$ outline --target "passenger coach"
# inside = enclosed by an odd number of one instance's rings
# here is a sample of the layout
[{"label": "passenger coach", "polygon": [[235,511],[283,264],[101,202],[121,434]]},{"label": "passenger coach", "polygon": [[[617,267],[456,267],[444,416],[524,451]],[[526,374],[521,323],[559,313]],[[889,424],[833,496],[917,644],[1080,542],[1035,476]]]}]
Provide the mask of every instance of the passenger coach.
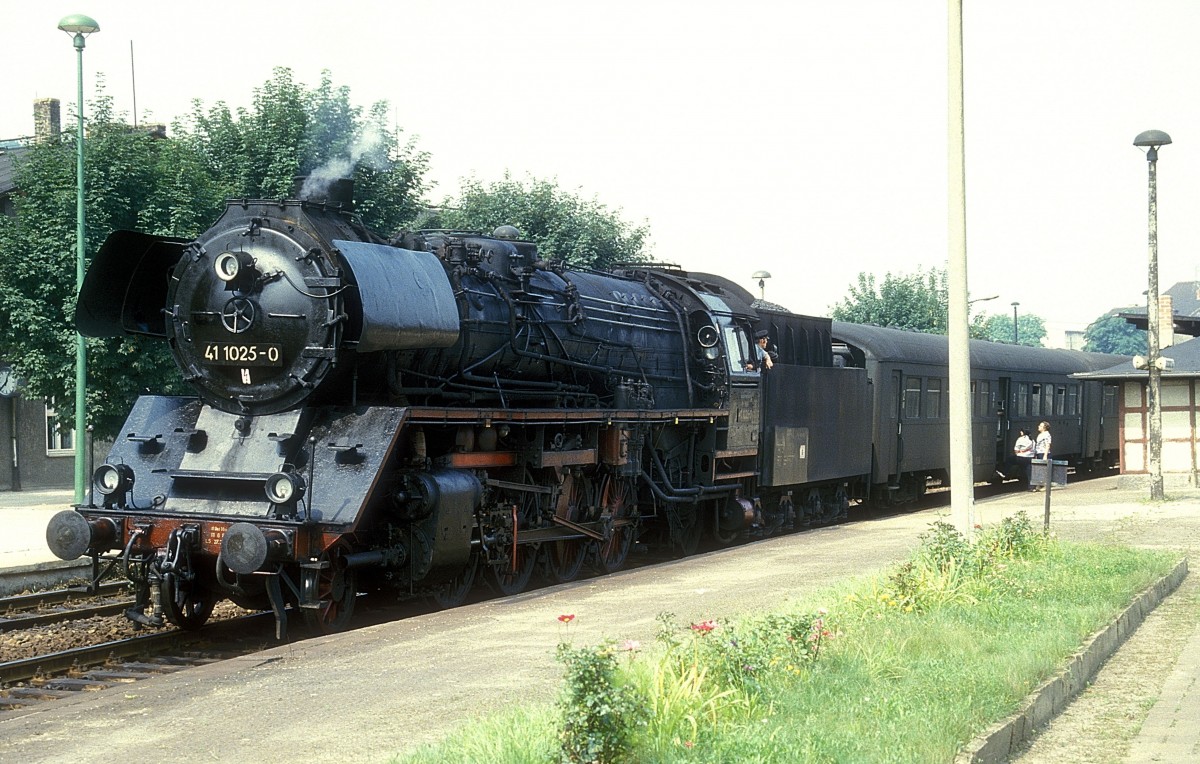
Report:
[{"label": "passenger coach", "polygon": [[[1071,379],[1071,373],[1108,368],[1124,360],[1124,356],[1021,346],[972,339],[970,348],[974,482],[998,480],[1015,475],[1010,451],[1020,428],[1034,433],[1038,421],[1049,421],[1053,438],[1052,457],[1085,471],[1117,464],[1118,449],[1117,386],[1111,383]],[[920,497],[930,482],[949,482],[948,340],[945,336],[833,321],[832,330],[836,351],[847,366],[866,369],[873,386],[872,461],[869,485],[856,492],[876,502],[894,504]]]}]

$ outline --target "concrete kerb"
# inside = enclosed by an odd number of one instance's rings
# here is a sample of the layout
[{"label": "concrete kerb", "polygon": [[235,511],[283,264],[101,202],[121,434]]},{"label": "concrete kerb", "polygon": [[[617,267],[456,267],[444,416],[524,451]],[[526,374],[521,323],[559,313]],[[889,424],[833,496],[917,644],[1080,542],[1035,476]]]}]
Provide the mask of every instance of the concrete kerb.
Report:
[{"label": "concrete kerb", "polygon": [[1006,761],[1034,736],[1035,731],[1050,721],[1091,681],[1104,663],[1138,627],[1149,613],[1180,585],[1188,573],[1188,560],[1184,557],[1170,573],[1144,591],[1111,623],[1092,637],[1079,652],[1073,656],[1061,672],[1038,687],[1018,712],[993,726],[969,743],[955,759],[955,764],[992,764]]},{"label": "concrete kerb", "polygon": [[90,558],[86,558],[81,561],[59,562],[47,562],[14,567],[0,570],[0,597],[10,596],[27,590],[61,586],[73,581],[90,580],[92,573]]}]

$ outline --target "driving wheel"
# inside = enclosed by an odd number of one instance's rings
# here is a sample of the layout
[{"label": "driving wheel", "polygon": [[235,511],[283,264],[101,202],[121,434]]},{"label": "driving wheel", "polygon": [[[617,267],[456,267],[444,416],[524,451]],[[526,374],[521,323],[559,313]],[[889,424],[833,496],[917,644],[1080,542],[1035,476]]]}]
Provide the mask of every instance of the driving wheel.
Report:
[{"label": "driving wheel", "polygon": [[531,579],[537,556],[537,549],[531,545],[523,544],[518,546],[509,560],[499,561],[489,566],[488,571],[490,581],[499,593],[505,596],[509,596],[521,593],[526,587]]},{"label": "driving wheel", "polygon": [[628,478],[610,476],[605,479],[601,493],[600,505],[602,517],[610,527],[605,539],[594,546],[597,567],[604,573],[612,573],[624,566],[636,535],[636,524],[637,520],[635,498],[632,483]]},{"label": "driving wheel", "polygon": [[[586,538],[577,538],[552,542],[546,546],[549,577],[558,584],[575,580],[579,576],[586,558],[588,549],[588,542]],[[569,475],[565,478],[569,483],[567,501],[558,510],[558,515],[576,523],[582,522],[590,508],[594,505],[594,485],[589,479],[581,475]]]}]

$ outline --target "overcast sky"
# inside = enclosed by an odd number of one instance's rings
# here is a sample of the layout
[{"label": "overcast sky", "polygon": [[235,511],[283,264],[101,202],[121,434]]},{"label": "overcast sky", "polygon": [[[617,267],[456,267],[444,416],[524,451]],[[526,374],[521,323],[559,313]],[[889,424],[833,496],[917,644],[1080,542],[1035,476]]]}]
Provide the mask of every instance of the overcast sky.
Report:
[{"label": "overcast sky", "polygon": [[[85,89],[90,93],[101,75],[118,111],[132,114],[134,87],[140,120],[168,122],[189,111],[192,99],[243,107],[276,66],[291,67],[298,81],[313,86],[324,68],[362,106],[384,99],[393,105],[396,122],[432,155],[433,202],[455,191],[462,176],[493,180],[505,173],[551,179],[650,225],[654,258],[734,278],[757,293],[753,272],[767,269],[766,297],[797,312],[825,316],[862,271],[882,275],[945,265],[947,256],[947,7],[943,0],[742,0],[469,1],[455,0],[276,4],[212,1],[203,4],[132,0],[48,0],[37,4],[7,0],[0,35],[0,138],[32,133],[32,100],[42,96],[62,99],[64,127],[73,125],[77,62],[69,37],[55,28],[65,14],[86,13],[101,24],[84,51]],[[1163,129],[1173,137],[1158,160],[1160,288],[1200,278],[1200,60],[1200,3],[1188,0],[964,0],[969,285],[978,311],[1011,314],[1013,300],[1047,320],[1053,341],[1067,328],[1081,329],[1109,308],[1143,303],[1147,281],[1147,163],[1132,139],[1145,129]]]}]

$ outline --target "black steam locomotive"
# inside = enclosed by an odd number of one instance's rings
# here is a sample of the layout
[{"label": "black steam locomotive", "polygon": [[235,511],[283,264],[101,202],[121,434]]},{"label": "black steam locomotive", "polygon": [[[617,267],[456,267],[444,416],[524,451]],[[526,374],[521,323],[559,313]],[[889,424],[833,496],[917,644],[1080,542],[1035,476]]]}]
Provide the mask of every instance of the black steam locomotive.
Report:
[{"label": "black steam locomotive", "polygon": [[[918,496],[931,479],[948,480],[947,457],[900,437],[912,387],[890,330],[852,327],[840,342],[830,320],[755,309],[752,295],[727,279],[664,265],[634,264],[599,273],[544,260],[507,225],[492,234],[422,230],[386,238],[365,228],[352,211],[350,186],[342,181],[324,198],[232,201],[222,217],[195,242],[116,231],[96,255],[79,298],[76,325],[85,336],[140,334],[163,338],[197,397],[141,396],[94,479],[89,502],[56,515],[46,531],[51,550],[64,560],[90,554],[95,576],[119,564],[139,593],[131,619],[198,629],[220,599],[275,612],[281,637],[291,609],[325,631],[345,625],[359,592],[383,590],[401,597],[428,596],[447,607],[463,600],[480,574],[503,594],[521,592],[536,574],[564,583],[588,566],[606,573],[622,567],[636,538],[687,555],[706,537],[722,544],[845,516],[853,499],[897,502]],[[1046,415],[1054,414],[1056,386],[1081,387],[1066,374],[1111,365],[1112,358],[1012,347],[1011,363],[982,365],[1007,380],[980,394],[979,432],[988,446],[1018,419],[1018,406],[1003,408],[1024,374],[1051,388]],[[945,407],[929,409],[945,391],[945,339],[941,350],[920,350],[925,425],[946,427]],[[1108,434],[1080,435],[1073,457],[1087,463],[1108,461],[1115,452],[1115,420]],[[765,328],[774,344],[774,367],[760,374],[752,337]],[[991,477],[1003,452],[996,448],[978,464],[975,479]]]}]

